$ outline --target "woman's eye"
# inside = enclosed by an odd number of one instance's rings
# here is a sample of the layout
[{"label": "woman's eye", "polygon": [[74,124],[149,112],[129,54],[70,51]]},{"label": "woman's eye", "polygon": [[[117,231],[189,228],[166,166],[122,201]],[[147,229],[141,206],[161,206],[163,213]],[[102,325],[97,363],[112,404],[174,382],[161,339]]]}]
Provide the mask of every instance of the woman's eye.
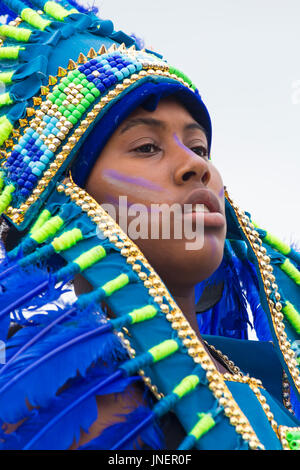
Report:
[{"label": "woman's eye", "polygon": [[204,146],[195,146],[197,147],[192,147],[191,150],[198,155],[205,158],[207,157],[208,159],[208,151],[206,147]]},{"label": "woman's eye", "polygon": [[146,143],[142,145],[141,145],[133,150],[136,152],[142,154],[152,154],[156,153],[161,150],[160,149],[158,146],[152,143]]}]

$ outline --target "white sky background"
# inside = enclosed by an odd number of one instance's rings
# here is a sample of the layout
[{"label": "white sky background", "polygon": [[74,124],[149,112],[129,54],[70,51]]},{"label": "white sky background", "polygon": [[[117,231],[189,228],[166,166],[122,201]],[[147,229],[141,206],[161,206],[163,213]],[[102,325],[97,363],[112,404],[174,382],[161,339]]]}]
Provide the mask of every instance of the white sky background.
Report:
[{"label": "white sky background", "polygon": [[[232,197],[244,209],[250,212],[253,218],[260,226],[287,241],[300,241],[299,199],[300,169],[300,0],[134,0],[95,0],[100,10],[99,17],[113,20],[116,29],[142,37],[146,45],[163,54],[170,63],[184,71],[195,83],[211,115],[213,126],[212,156]],[[88,5],[94,0],[87,0]]]}]

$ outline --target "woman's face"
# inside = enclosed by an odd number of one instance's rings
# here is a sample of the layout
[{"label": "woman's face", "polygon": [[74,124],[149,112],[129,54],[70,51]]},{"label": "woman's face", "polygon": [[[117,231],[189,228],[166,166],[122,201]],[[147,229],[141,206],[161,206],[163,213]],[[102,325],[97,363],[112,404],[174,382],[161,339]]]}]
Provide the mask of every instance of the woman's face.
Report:
[{"label": "woman's face", "polygon": [[[222,260],[226,227],[223,184],[220,174],[208,158],[207,141],[205,133],[184,107],[175,100],[169,98],[160,101],[155,111],[151,112],[138,108],[119,126],[102,151],[87,181],[86,188],[92,197],[107,208],[109,203],[116,211],[116,220],[140,248],[153,267],[160,275],[168,287],[189,287],[210,276],[217,268]],[[195,211],[195,203],[201,211]]]}]

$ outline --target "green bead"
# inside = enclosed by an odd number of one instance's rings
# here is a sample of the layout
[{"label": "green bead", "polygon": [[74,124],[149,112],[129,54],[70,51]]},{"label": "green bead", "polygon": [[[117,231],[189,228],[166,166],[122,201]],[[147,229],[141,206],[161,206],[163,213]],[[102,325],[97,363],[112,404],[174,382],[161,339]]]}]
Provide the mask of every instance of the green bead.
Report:
[{"label": "green bead", "polygon": [[71,112],[66,109],[63,113],[64,116],[68,118],[71,114]]},{"label": "green bead", "polygon": [[65,88],[65,84],[64,83],[60,83],[58,86],[58,87],[62,92]]},{"label": "green bead", "polygon": [[56,97],[59,97],[61,93],[61,91],[57,89],[53,91],[53,95]]},{"label": "green bead", "polygon": [[59,95],[59,99],[63,101],[67,98],[67,95],[64,93],[60,93]]},{"label": "green bead", "polygon": [[81,94],[85,95],[89,93],[90,92],[88,88],[86,87],[84,87],[80,90]]},{"label": "green bead", "polygon": [[64,114],[65,110],[66,112],[66,107],[62,105],[60,107],[59,105],[58,111],[63,114]]},{"label": "green bead", "polygon": [[94,88],[94,84],[90,82],[85,86],[88,86],[86,87],[90,89],[89,90],[92,88]]},{"label": "green bead", "polygon": [[86,75],[82,73],[79,73],[78,78],[83,79],[81,80],[86,79]]},{"label": "green bead", "polygon": [[54,94],[53,93],[49,93],[51,94],[48,94],[48,98],[53,104],[55,102],[55,98],[56,99]]},{"label": "green bead", "polygon": [[91,92],[95,97],[99,97],[101,94],[99,90],[95,87],[92,89],[91,88]]},{"label": "green bead", "polygon": [[62,100],[61,100],[57,98],[55,101],[55,103],[57,106],[61,106],[62,104]]},{"label": "green bead", "polygon": [[90,83],[85,77],[81,82],[82,85],[85,86],[89,83]]},{"label": "green bead", "polygon": [[72,113],[72,114],[75,118],[80,119],[82,117],[82,113],[79,111],[77,110],[79,109],[75,109]]},{"label": "green bead", "polygon": [[69,121],[74,125],[78,122],[79,118],[78,120],[74,115],[74,111],[73,114],[71,114],[68,118]]},{"label": "green bead", "polygon": [[87,99],[83,98],[80,103],[80,104],[86,108],[87,109],[90,105],[90,103]]},{"label": "green bead", "polygon": [[74,76],[78,76],[82,73],[77,69],[73,70],[73,72]]},{"label": "green bead", "polygon": [[69,104],[71,105],[68,105],[67,109],[72,112],[72,110],[73,112],[76,108],[74,104]]},{"label": "green bead", "polygon": [[74,84],[81,84],[81,80],[79,78],[75,78],[73,81]]},{"label": "green bead", "polygon": [[81,114],[85,113],[86,109],[85,107],[80,104],[79,105],[78,104],[76,108]]},{"label": "green bead", "polygon": [[93,103],[95,99],[95,97],[90,93],[88,93],[85,98],[91,103]]}]

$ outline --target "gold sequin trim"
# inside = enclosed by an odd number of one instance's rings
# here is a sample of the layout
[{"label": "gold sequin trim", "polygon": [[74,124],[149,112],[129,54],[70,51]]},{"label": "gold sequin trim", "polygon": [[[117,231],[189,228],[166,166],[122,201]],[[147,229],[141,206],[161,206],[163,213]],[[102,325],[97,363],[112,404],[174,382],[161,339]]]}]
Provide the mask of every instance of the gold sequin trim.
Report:
[{"label": "gold sequin trim", "polygon": [[[287,337],[285,330],[285,326],[283,321],[282,306],[275,277],[273,273],[273,268],[270,263],[270,258],[267,254],[266,248],[262,246],[262,242],[257,231],[249,218],[232,200],[229,196],[227,191],[225,191],[225,195],[232,207],[243,231],[249,242],[256,256],[258,262],[260,274],[262,279],[267,300],[271,316],[273,326],[278,342],[281,351],[286,364],[297,389],[300,393],[300,374],[295,354]],[[272,300],[271,295],[275,298],[276,302]]]}]

